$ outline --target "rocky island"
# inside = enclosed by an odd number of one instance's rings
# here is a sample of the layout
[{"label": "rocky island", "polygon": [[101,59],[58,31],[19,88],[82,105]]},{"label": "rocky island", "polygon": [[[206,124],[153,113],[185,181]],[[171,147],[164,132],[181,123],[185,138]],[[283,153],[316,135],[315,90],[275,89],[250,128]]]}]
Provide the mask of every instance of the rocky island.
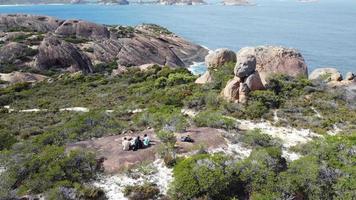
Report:
[{"label": "rocky island", "polygon": [[[192,43],[157,25],[145,24],[134,27],[101,25],[81,20],[63,20],[51,17],[18,14],[0,16],[0,199],[18,199],[115,200],[119,199],[138,200],[165,199],[176,200],[209,199],[229,200],[236,199],[355,199],[356,80],[354,71],[343,75],[334,67],[322,67],[310,72],[303,56],[297,49],[277,46],[244,47],[237,52],[224,48],[211,51]],[[204,61],[208,70],[200,77],[194,75],[186,68],[193,63]],[[148,138],[148,145],[140,146],[138,136]],[[134,146],[126,148],[129,139],[136,141]]]}]

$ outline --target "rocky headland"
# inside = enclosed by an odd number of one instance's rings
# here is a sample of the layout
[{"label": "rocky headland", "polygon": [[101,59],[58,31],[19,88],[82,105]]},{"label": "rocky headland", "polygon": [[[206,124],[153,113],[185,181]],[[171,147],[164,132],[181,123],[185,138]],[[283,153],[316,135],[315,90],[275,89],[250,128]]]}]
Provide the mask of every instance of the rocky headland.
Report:
[{"label": "rocky headland", "polygon": [[159,26],[150,24],[139,25],[135,27],[117,26],[107,26],[93,23],[81,20],[63,20],[45,16],[19,15],[0,15],[0,72],[7,73],[14,71],[36,71],[40,73],[51,71],[67,71],[72,72],[81,71],[85,73],[92,73],[98,65],[109,65],[113,68],[138,66],[153,63],[159,65],[166,65],[172,67],[187,67],[193,63],[203,61],[208,52],[205,48],[187,41],[182,38]]}]

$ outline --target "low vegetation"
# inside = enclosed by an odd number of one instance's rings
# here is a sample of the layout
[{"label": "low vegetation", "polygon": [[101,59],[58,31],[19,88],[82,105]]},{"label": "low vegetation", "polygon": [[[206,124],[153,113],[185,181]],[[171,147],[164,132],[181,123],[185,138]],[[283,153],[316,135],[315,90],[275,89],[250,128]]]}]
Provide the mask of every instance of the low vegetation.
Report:
[{"label": "low vegetation", "polygon": [[[51,74],[52,81],[45,81],[35,84],[21,83],[0,89],[0,107],[8,105],[17,111],[9,113],[7,109],[0,109],[0,165],[6,169],[0,175],[0,199],[10,198],[16,195],[43,193],[49,197],[64,195],[73,192],[82,199],[97,199],[104,198],[101,190],[90,186],[90,182],[95,179],[101,168],[92,152],[68,152],[64,149],[68,143],[111,135],[117,135],[129,130],[134,131],[142,130],[153,127],[164,144],[160,149],[161,155],[166,164],[174,169],[174,178],[169,194],[171,199],[190,199],[194,198],[213,199],[349,199],[355,198],[355,127],[356,115],[354,102],[348,100],[342,91],[328,90],[320,83],[313,83],[302,77],[294,78],[279,75],[272,78],[266,90],[253,92],[247,105],[241,105],[228,102],[219,97],[227,81],[233,76],[232,64],[224,66],[221,71],[213,73],[214,82],[203,86],[194,84],[195,76],[185,69],[176,69],[153,67],[144,72],[133,68],[116,77],[108,76],[116,63],[110,63],[95,66],[96,74]],[[317,140],[302,147],[296,146],[294,149],[304,157],[289,163],[282,157],[280,142],[256,130],[240,135],[239,140],[255,150],[247,159],[238,160],[222,155],[199,154],[188,158],[176,158],[172,137],[173,132],[180,132],[191,126],[212,127],[237,132],[237,126],[235,118],[257,120],[261,118],[273,120],[273,113],[277,110],[278,119],[276,125],[311,129],[319,133],[325,134],[325,139]],[[150,185],[128,187],[125,193],[130,198],[155,198],[158,193],[156,186]],[[70,107],[87,107],[90,112],[62,112],[58,109]],[[328,137],[325,133],[333,128],[335,124],[344,130],[338,136]],[[195,117],[184,116],[181,112],[182,108],[192,110],[198,113]],[[20,109],[48,109],[42,112],[16,112]]]}]

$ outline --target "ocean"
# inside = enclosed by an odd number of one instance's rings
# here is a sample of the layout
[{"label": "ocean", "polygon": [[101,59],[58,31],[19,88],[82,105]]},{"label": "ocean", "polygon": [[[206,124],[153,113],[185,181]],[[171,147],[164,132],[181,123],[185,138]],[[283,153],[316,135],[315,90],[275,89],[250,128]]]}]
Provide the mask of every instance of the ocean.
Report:
[{"label": "ocean", "polygon": [[[193,6],[134,5],[97,5],[93,4],[81,5],[36,5],[14,6],[0,6],[0,13],[25,13],[41,15],[48,15],[64,19],[74,18],[92,21],[97,23],[110,24],[133,25],[144,23],[154,23],[166,27],[173,32],[193,42],[204,46],[210,49],[223,48],[228,48],[238,51],[241,47],[264,45],[277,45],[295,48],[301,51],[309,67],[309,72],[318,67],[335,67],[343,73],[350,71],[356,72],[356,0],[321,0],[317,2],[303,3],[296,0],[255,0],[256,6],[220,6],[216,0],[209,5]],[[195,73],[202,73],[205,69],[204,65],[195,64]]]}]

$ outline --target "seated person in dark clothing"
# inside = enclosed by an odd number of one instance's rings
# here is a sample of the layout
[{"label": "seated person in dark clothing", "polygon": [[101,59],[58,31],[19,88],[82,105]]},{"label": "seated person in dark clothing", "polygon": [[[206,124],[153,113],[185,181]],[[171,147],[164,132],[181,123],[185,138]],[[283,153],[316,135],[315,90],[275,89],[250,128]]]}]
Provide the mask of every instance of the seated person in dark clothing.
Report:
[{"label": "seated person in dark clothing", "polygon": [[134,146],[133,150],[136,151],[139,149],[143,148],[143,144],[142,141],[141,141],[139,136],[135,138],[134,142]]},{"label": "seated person in dark clothing", "polygon": [[191,142],[191,143],[195,141],[191,138],[190,137],[189,135],[186,136],[182,136],[181,138],[181,142]]}]

